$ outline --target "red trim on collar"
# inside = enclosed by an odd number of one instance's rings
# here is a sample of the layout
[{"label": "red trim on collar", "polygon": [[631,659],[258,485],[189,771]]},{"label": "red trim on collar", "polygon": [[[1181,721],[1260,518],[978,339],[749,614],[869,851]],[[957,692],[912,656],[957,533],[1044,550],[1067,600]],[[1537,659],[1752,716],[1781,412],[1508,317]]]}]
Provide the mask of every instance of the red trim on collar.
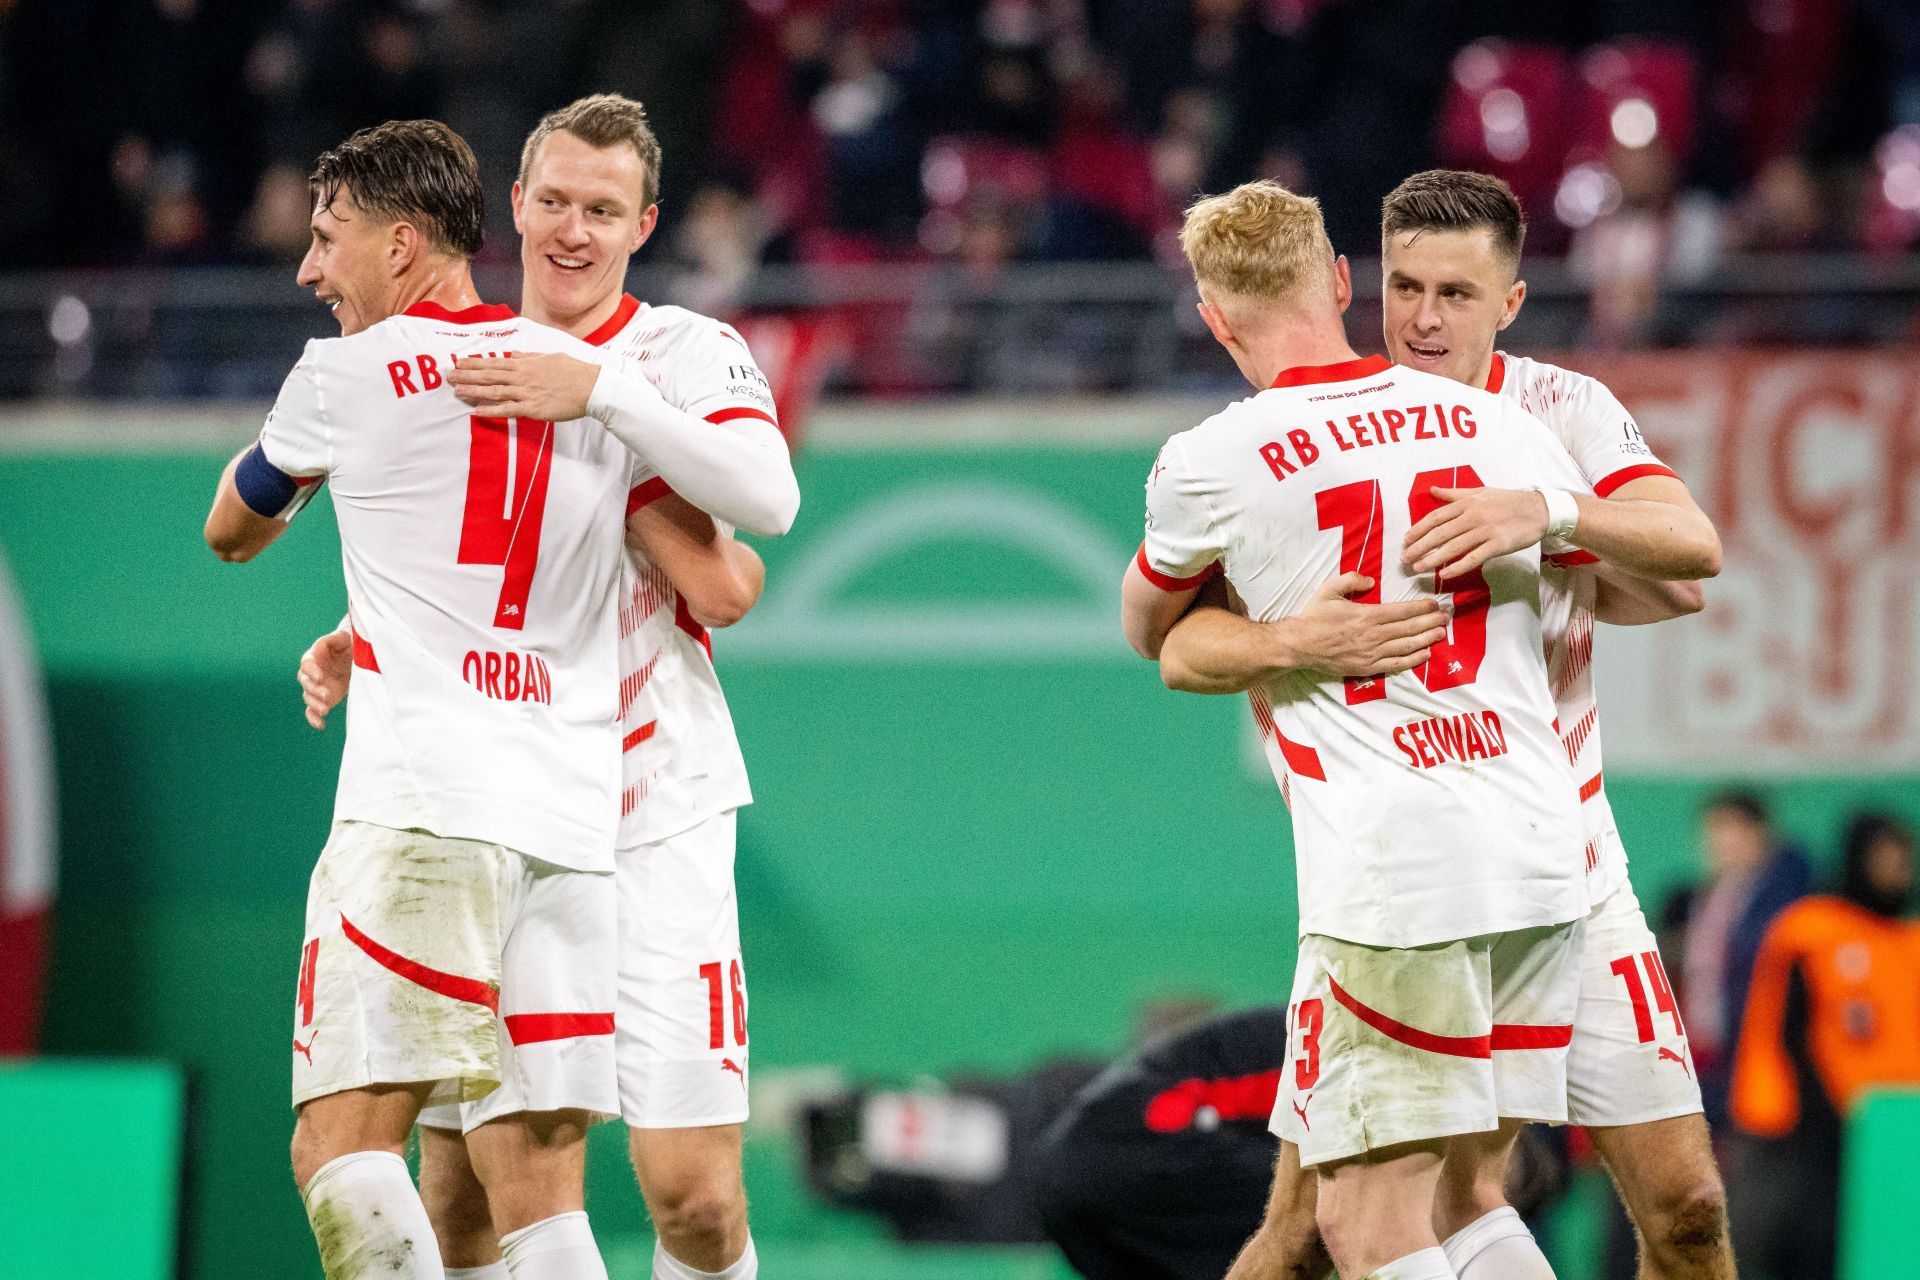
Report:
[{"label": "red trim on collar", "polygon": [[605,322],[591,333],[583,337],[582,341],[594,346],[604,345],[625,327],[642,304],[630,294],[623,295],[615,310]]},{"label": "red trim on collar", "polygon": [[1504,385],[1505,375],[1504,359],[1501,353],[1495,351],[1492,356],[1489,374],[1484,389],[1490,393],[1499,393]]},{"label": "red trim on collar", "polygon": [[429,300],[423,300],[407,308],[402,314],[413,317],[463,325],[487,323],[515,319],[514,309],[504,304],[478,304],[456,312]]},{"label": "red trim on collar", "polygon": [[1393,367],[1386,357],[1377,355],[1324,366],[1300,366],[1283,370],[1270,386],[1277,388],[1346,381],[1369,377]]}]

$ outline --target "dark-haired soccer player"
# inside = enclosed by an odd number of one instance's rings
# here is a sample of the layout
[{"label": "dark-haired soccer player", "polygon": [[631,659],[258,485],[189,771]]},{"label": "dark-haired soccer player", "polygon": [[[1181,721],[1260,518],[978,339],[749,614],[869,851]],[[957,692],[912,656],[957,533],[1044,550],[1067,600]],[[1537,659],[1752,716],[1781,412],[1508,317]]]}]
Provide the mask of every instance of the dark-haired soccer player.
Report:
[{"label": "dark-haired soccer player", "polygon": [[511,1077],[495,1015],[523,1018],[567,1041],[568,1106],[516,1112],[475,1133],[470,1147],[516,1280],[589,1280],[606,1275],[582,1207],[583,1140],[589,1114],[617,1108],[610,1030],[616,919],[611,883],[619,772],[615,595],[633,456],[600,422],[475,417],[447,385],[458,357],[514,351],[596,356],[593,347],[478,300],[467,263],[481,242],[482,198],[472,151],[439,122],[403,120],[360,132],[320,158],[313,175],[312,245],[298,274],[339,320],[342,337],[309,342],[259,436],[224,472],[204,535],[221,559],[244,562],[273,542],[323,481],[331,482],[347,580],[359,695],[349,724],[332,831],[312,877],[293,1022],[294,1167],[329,1280],[395,1276],[439,1280],[443,1264],[402,1152],[423,1104],[484,1098]]}]

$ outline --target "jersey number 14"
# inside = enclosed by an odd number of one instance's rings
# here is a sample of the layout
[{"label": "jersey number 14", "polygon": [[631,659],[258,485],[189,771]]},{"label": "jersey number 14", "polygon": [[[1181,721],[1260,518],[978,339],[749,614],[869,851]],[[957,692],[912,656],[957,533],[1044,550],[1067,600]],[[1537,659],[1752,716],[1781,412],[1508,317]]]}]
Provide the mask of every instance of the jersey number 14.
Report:
[{"label": "jersey number 14", "polygon": [[503,629],[523,630],[528,600],[537,564],[554,447],[554,424],[536,420],[470,417],[471,440],[466,500],[457,563],[503,567],[503,578],[492,625]]}]

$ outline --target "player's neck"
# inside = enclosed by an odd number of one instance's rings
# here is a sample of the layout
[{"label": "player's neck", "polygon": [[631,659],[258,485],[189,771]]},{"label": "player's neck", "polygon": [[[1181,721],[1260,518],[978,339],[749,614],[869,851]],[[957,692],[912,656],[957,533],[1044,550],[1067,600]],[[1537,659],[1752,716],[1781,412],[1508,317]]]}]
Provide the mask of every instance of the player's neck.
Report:
[{"label": "player's neck", "polygon": [[400,281],[394,314],[399,314],[422,302],[433,303],[453,313],[480,305],[481,301],[472,280],[468,261],[463,259],[430,259],[419,265],[418,270]]},{"label": "player's neck", "polygon": [[1279,328],[1254,336],[1243,344],[1247,359],[1241,369],[1260,390],[1271,387],[1283,371],[1294,368],[1334,365],[1358,359],[1343,330],[1301,325]]},{"label": "player's neck", "polygon": [[1494,356],[1494,351],[1490,348],[1483,358],[1475,374],[1469,381],[1469,385],[1482,389],[1487,389],[1492,375]]},{"label": "player's neck", "polygon": [[521,314],[525,317],[552,328],[558,329],[576,338],[584,338],[600,329],[615,313],[625,295],[622,289],[614,290],[584,310],[574,314],[561,314],[547,308],[536,294],[529,288],[523,296]]}]

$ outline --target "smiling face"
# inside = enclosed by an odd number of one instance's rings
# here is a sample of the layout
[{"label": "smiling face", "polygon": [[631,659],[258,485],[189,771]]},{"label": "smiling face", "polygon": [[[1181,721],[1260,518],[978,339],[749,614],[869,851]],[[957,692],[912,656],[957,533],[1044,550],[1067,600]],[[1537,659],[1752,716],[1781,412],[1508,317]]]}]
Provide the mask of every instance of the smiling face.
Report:
[{"label": "smiling face", "polygon": [[343,187],[329,204],[316,204],[310,220],[311,243],[296,275],[298,284],[313,289],[317,298],[330,307],[344,337],[355,334],[393,315],[399,294],[398,277],[411,254],[412,228],[361,211]]},{"label": "smiling face", "polygon": [[635,147],[622,143],[598,148],[565,131],[556,131],[542,141],[522,181],[512,191],[515,225],[520,234],[524,278],[522,310],[528,317],[568,330],[590,331],[612,310],[621,294],[629,257],[651,233],[658,217],[657,206],[645,204],[646,170]]},{"label": "smiling face", "polygon": [[1479,387],[1486,383],[1497,333],[1511,323],[1525,297],[1525,284],[1515,279],[1517,264],[1497,250],[1491,229],[1458,230],[1412,229],[1389,233],[1383,243],[1383,320],[1388,353],[1394,362]]}]

